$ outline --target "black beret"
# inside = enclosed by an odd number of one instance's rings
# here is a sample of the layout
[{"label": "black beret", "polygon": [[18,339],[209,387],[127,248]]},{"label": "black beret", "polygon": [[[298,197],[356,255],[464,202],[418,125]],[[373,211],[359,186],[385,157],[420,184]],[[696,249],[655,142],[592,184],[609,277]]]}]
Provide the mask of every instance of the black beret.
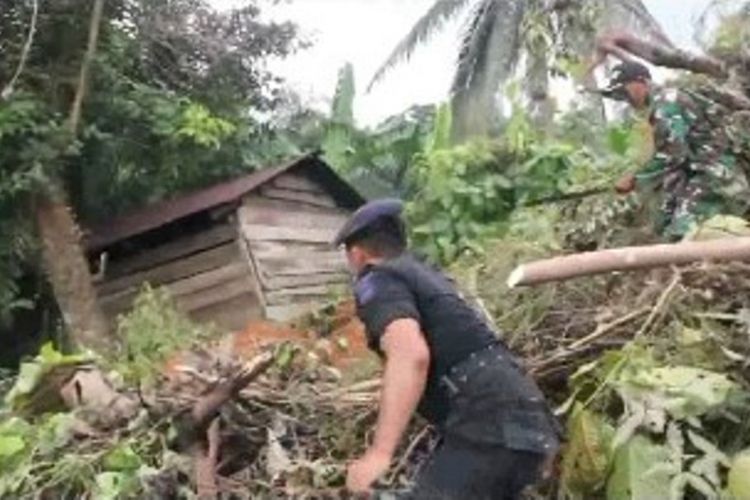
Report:
[{"label": "black beret", "polygon": [[397,199],[383,199],[371,201],[360,207],[348,220],[340,230],[336,236],[334,242],[334,246],[339,246],[344,243],[357,233],[358,233],[370,226],[377,221],[384,218],[391,218],[398,219],[403,210],[403,203]]}]

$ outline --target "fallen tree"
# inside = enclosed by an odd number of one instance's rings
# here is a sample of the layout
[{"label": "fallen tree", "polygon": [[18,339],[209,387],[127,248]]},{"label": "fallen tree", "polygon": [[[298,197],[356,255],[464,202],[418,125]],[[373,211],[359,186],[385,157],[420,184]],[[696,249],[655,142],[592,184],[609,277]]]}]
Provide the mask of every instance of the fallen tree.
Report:
[{"label": "fallen tree", "polygon": [[750,237],[744,237],[705,241],[691,241],[672,244],[666,244],[610,249],[556,257],[521,265],[512,271],[507,281],[508,287],[527,286],[616,271],[631,271],[656,267],[685,265],[700,261],[710,261],[719,262],[739,260],[750,260]]},{"label": "fallen tree", "polygon": [[701,75],[707,75],[707,79],[701,82],[701,91],[709,97],[727,107],[731,111],[743,111],[750,110],[750,96],[748,96],[750,77],[748,73],[749,62],[742,49],[739,56],[724,54],[720,57],[704,54],[697,54],[668,45],[651,42],[629,33],[619,31],[606,33],[598,36],[595,54],[585,74],[591,75],[595,69],[605,62],[608,56],[612,56],[622,61],[630,61],[639,58],[657,66],[671,69],[684,70]]}]

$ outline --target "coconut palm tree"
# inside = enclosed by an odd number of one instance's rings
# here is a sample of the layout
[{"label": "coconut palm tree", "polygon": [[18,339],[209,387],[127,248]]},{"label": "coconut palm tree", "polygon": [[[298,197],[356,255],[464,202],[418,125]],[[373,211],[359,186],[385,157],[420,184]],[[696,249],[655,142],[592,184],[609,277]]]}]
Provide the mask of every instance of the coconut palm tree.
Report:
[{"label": "coconut palm tree", "polygon": [[593,52],[597,31],[619,29],[636,32],[650,41],[672,46],[662,29],[640,0],[436,0],[430,8],[392,52],[373,77],[370,87],[376,84],[396,65],[409,59],[417,48],[424,44],[450,20],[461,15],[467,16],[461,39],[451,90],[453,113],[454,140],[461,140],[469,136],[488,133],[497,122],[499,112],[497,94],[502,84],[520,69],[525,71],[523,88],[533,108],[546,100],[550,71],[562,59],[582,58]]}]

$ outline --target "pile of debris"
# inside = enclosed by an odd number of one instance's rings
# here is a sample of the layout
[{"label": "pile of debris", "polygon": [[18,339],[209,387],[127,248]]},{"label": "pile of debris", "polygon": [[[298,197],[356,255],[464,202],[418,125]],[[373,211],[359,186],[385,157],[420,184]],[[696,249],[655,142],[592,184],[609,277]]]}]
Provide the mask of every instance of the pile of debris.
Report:
[{"label": "pile of debris", "polygon": [[[242,332],[165,358],[150,384],[123,378],[110,368],[120,365],[85,356],[64,356],[47,347],[22,369],[0,415],[0,496],[128,498],[220,498],[343,498],[346,462],[364,450],[375,421],[379,383],[378,362],[366,353],[363,334],[350,303],[329,306],[289,327],[257,322]],[[720,498],[746,498],[749,471],[747,423],[750,419],[750,264],[705,264],[596,276],[519,290],[507,290],[501,285],[513,267],[535,252],[507,245],[455,270],[459,280],[498,325],[507,343],[523,358],[568,427],[556,490],[574,498]],[[380,486],[391,489],[407,485],[434,439],[429,429],[419,422],[412,427],[394,466]],[[127,362],[136,363],[150,348],[128,356]],[[158,303],[159,325],[163,329],[164,306]]]},{"label": "pile of debris", "polygon": [[624,273],[612,273],[510,291],[496,285],[499,277],[508,277],[516,265],[539,253],[529,246],[501,244],[478,262],[467,262],[458,271],[489,316],[494,317],[507,342],[519,353],[567,425],[566,441],[561,460],[558,489],[568,497],[622,499],[651,498],[750,498],[750,490],[741,478],[748,477],[748,447],[750,443],[746,425],[750,412],[750,266],[744,262],[695,264]]},{"label": "pile of debris", "polygon": [[[151,498],[232,498],[343,498],[346,463],[366,446],[367,434],[374,424],[379,382],[377,361],[366,354],[360,326],[354,317],[352,304],[343,303],[302,319],[297,328],[265,322],[252,323],[245,331],[168,356],[151,384],[125,382],[108,361],[85,355],[65,356],[46,345],[35,359],[24,364],[15,384],[5,397],[6,407],[0,415],[0,497],[40,497]],[[420,426],[393,472],[382,482],[382,487],[401,487],[413,474],[417,458],[430,443],[430,433]]]}]

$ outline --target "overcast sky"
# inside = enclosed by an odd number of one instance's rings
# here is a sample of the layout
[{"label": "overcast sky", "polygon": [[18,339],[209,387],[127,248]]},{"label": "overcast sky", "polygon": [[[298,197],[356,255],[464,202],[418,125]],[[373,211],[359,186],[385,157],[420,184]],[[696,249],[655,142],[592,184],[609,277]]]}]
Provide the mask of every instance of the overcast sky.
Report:
[{"label": "overcast sky", "polygon": [[[419,17],[427,10],[434,0],[290,0],[264,10],[274,19],[289,19],[297,23],[303,31],[314,43],[312,47],[291,58],[274,64],[274,68],[287,78],[290,85],[312,104],[322,107],[326,106],[334,90],[338,69],[348,61],[354,64],[358,95],[355,104],[356,118],[360,124],[371,125],[416,103],[432,103],[446,99],[456,53],[457,38],[460,32],[460,21],[454,22],[428,44],[420,48],[410,62],[393,71],[368,94],[365,87],[376,69]],[[693,23],[711,0],[644,0],[647,6],[679,47],[692,47]],[[226,6],[243,0],[211,0],[218,5]]]}]

